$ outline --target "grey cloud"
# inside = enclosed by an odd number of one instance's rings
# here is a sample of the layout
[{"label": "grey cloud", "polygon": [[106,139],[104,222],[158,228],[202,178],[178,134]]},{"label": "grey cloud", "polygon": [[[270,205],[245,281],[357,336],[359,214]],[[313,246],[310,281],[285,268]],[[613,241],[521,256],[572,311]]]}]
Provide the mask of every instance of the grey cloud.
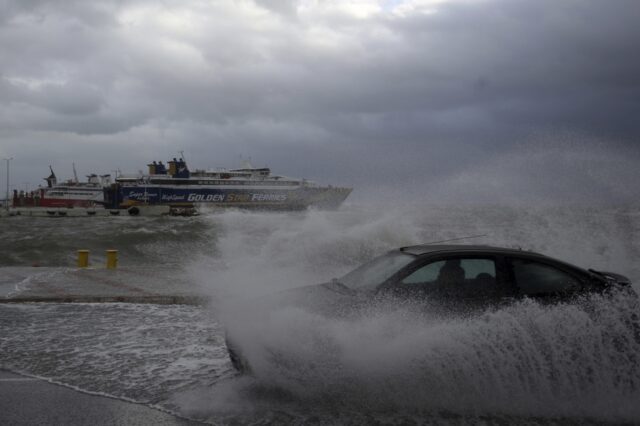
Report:
[{"label": "grey cloud", "polygon": [[295,0],[256,0],[255,3],[257,5],[275,13],[287,17],[292,17],[296,15],[297,9],[297,5]]},{"label": "grey cloud", "polygon": [[23,97],[31,103],[45,108],[54,113],[68,115],[85,115],[94,114],[98,112],[103,104],[102,95],[97,88],[83,84],[66,83],[61,85],[55,84],[47,84]]},{"label": "grey cloud", "polygon": [[[324,173],[364,186],[374,170],[393,181],[452,180],[481,164],[490,164],[524,148],[516,143],[548,149],[530,141],[541,135],[575,133],[578,147],[583,139],[606,141],[611,150],[636,152],[639,135],[640,63],[636,53],[640,32],[640,4],[636,2],[488,0],[483,2],[443,3],[434,14],[381,14],[362,20],[331,12],[311,18],[297,14],[295,2],[255,1],[262,10],[255,19],[243,18],[234,3],[145,2],[10,2],[0,19],[0,122],[15,132],[86,136],[87,140],[107,135],[116,140],[130,140],[138,129],[155,128],[159,134],[169,129],[174,143],[199,154],[229,161],[242,152],[296,172],[313,172],[320,180]],[[557,163],[544,156],[528,156],[544,168],[569,170],[572,162]],[[137,21],[121,22],[117,16],[134,7],[142,7]],[[308,155],[322,163],[298,167],[289,160]],[[181,22],[178,11],[193,11],[193,22]],[[165,9],[167,21],[146,21]],[[42,81],[34,88],[14,81]],[[137,159],[144,165],[152,148]],[[578,178],[569,180],[571,188],[580,186]],[[626,192],[615,199],[633,198]],[[582,149],[595,149],[586,142]]]}]

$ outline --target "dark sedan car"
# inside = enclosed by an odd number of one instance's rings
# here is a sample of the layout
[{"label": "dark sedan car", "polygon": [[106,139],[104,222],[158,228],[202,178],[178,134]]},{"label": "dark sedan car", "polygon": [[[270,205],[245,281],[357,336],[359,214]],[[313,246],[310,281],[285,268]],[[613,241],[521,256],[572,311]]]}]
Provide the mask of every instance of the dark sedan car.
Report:
[{"label": "dark sedan car", "polygon": [[[556,301],[587,293],[602,292],[613,287],[627,287],[631,293],[630,280],[619,274],[583,269],[538,253],[527,251],[479,245],[417,245],[393,250],[366,263],[342,277],[327,283],[293,289],[280,293],[278,297],[278,304],[296,304],[326,312],[342,312],[365,302],[377,299],[397,298],[428,302],[452,312],[468,311],[525,297],[548,301]],[[230,330],[227,335],[227,344],[233,365],[240,371],[245,371],[249,368],[247,362],[240,354],[240,347]]]}]

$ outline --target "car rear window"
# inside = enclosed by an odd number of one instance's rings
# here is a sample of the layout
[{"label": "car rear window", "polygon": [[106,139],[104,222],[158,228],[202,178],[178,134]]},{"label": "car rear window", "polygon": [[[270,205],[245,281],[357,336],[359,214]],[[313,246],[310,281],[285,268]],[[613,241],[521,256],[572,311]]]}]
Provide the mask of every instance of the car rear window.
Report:
[{"label": "car rear window", "polygon": [[570,274],[552,266],[527,259],[522,259],[512,258],[510,261],[516,284],[521,294],[528,295],[534,295],[551,294],[565,292],[580,288],[580,282]]}]

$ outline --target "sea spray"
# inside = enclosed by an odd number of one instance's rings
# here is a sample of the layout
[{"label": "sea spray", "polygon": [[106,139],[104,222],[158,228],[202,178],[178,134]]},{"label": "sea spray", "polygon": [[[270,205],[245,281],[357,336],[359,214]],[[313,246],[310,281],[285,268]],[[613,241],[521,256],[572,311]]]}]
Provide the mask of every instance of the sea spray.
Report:
[{"label": "sea spray", "polygon": [[[443,317],[404,306],[371,309],[368,316],[346,319],[320,314],[304,307],[287,306],[264,317],[235,303],[246,298],[257,300],[284,289],[326,281],[393,247],[469,235],[487,234],[487,238],[471,241],[539,250],[585,267],[617,271],[638,278],[638,217],[625,209],[598,210],[587,208],[517,208],[500,206],[395,208],[362,209],[352,206],[341,211],[285,215],[238,212],[228,212],[209,217],[221,231],[215,258],[204,257],[194,265],[194,278],[218,302],[213,308],[220,319],[245,333],[246,355],[255,367],[255,378],[229,387],[224,404],[231,404],[234,392],[247,404],[246,395],[259,395],[248,404],[266,409],[277,402],[261,400],[269,388],[299,398],[302,407],[327,405],[357,412],[372,410],[437,413],[442,411],[470,415],[589,418],[604,420],[638,421],[638,371],[634,354],[639,350],[632,319],[639,311],[622,296],[601,299],[596,297],[573,304],[545,305],[529,299],[470,318]],[[229,318],[222,314],[225,306],[235,313]],[[213,408],[219,402],[212,396],[209,402]]]},{"label": "sea spray", "polygon": [[354,411],[371,410],[404,413],[448,411],[468,415],[502,415],[524,417],[561,417],[627,421],[639,421],[640,379],[640,341],[637,300],[626,292],[610,294],[579,298],[571,302],[548,305],[526,299],[502,308],[460,317],[456,315],[433,315],[416,304],[380,304],[362,311],[360,317],[340,318],[289,306],[270,312],[252,324],[244,322],[243,354],[252,364],[255,381],[249,386],[275,387],[296,397],[305,406],[332,405]]}]

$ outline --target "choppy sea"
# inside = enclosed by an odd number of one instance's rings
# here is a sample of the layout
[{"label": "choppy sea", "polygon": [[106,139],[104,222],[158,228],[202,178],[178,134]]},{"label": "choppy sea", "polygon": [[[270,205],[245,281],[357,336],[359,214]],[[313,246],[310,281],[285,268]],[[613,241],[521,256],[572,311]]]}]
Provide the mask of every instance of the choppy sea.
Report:
[{"label": "choppy sea", "polygon": [[174,276],[182,291],[187,287],[212,299],[208,306],[113,303],[40,303],[0,304],[0,368],[42,378],[86,392],[125,399],[212,424],[630,424],[640,424],[640,346],[629,321],[639,314],[638,305],[625,296],[593,297],[579,303],[546,305],[527,300],[471,318],[439,318],[417,315],[401,306],[358,319],[336,319],[294,308],[275,313],[261,328],[260,342],[303,361],[300,368],[285,368],[265,350],[263,367],[255,377],[241,377],[234,372],[226,352],[220,311],[237,299],[262,296],[281,289],[327,281],[394,247],[470,236],[485,235],[461,242],[498,245],[538,251],[583,267],[618,272],[640,284],[640,210],[628,208],[468,206],[464,207],[400,206],[385,208],[350,204],[337,211],[282,213],[236,211],[207,212],[195,217],[0,218],[0,281],[9,282],[16,267],[30,272],[16,279],[12,296],[28,291],[33,280],[61,285],[72,277],[90,289],[99,284],[88,275],[74,275],[76,249],[90,249],[95,263],[103,262],[104,249],[119,249],[119,267],[124,271],[143,271],[146,288]]}]

